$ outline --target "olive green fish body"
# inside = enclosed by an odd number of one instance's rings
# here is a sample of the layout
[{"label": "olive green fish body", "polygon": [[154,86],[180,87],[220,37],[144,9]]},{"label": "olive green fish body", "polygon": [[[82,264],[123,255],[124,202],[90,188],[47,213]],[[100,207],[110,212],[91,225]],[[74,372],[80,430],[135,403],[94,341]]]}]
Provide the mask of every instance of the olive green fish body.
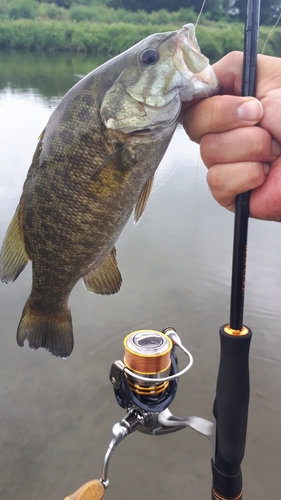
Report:
[{"label": "olive green fish body", "polygon": [[154,174],[168,146],[176,126],[182,100],[216,92],[218,86],[207,60],[198,50],[193,28],[189,25],[177,32],[153,35],[89,74],[70,90],[53,113],[42,134],[24,185],[19,205],[5,237],[1,253],[1,279],[6,282],[14,281],[28,261],[32,260],[33,272],[32,291],[23,311],[17,334],[19,346],[27,339],[31,348],[44,347],[57,356],[67,357],[73,349],[72,321],[68,303],[70,292],[81,276],[88,291],[104,294],[116,293],[120,289],[122,279],[116,261],[115,243],[134,209],[136,222],[141,217],[151,189]]}]

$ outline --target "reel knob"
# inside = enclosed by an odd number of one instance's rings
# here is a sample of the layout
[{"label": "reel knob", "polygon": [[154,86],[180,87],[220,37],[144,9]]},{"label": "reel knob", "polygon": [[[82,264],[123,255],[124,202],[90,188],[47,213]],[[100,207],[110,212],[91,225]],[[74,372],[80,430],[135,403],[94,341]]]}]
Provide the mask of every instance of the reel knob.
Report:
[{"label": "reel knob", "polygon": [[83,485],[77,490],[72,494],[64,498],[66,499],[63,500],[100,500],[104,497],[105,491],[105,489],[100,480],[95,479],[88,482]]}]

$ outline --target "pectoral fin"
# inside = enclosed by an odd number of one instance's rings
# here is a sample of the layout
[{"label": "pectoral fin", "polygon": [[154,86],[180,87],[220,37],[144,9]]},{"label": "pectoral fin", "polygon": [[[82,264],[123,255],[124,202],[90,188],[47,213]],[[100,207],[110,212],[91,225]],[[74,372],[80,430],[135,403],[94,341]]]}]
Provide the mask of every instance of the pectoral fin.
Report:
[{"label": "pectoral fin", "polygon": [[154,179],[153,175],[146,183],[142,190],[135,206],[134,213],[134,223],[136,226],[140,220],[142,216],[148,200],[152,187]]},{"label": "pectoral fin", "polygon": [[111,156],[106,160],[101,168],[109,168],[109,165],[110,166],[121,173],[123,172],[124,173],[131,168],[136,161],[132,156],[130,152],[126,146],[126,143],[120,145],[122,146]]},{"label": "pectoral fin", "polygon": [[129,173],[131,168],[135,165],[137,160],[133,158],[125,144],[123,144],[122,147],[109,157],[105,161],[98,171],[94,172],[90,180],[95,183],[95,190],[97,190],[105,196],[112,196],[112,191],[117,191],[120,186],[124,184],[126,177]]},{"label": "pectoral fin", "polygon": [[15,281],[18,276],[22,271],[28,262],[29,261],[29,257],[26,251],[25,247],[23,231],[20,222],[20,204],[18,206],[8,229],[2,245],[0,262],[1,262],[1,281],[8,283]]},{"label": "pectoral fin", "polygon": [[83,276],[83,281],[87,290],[90,292],[104,295],[108,295],[113,294],[118,292],[121,286],[122,278],[117,264],[116,257],[116,250],[114,246],[111,251],[98,267],[96,267]]}]

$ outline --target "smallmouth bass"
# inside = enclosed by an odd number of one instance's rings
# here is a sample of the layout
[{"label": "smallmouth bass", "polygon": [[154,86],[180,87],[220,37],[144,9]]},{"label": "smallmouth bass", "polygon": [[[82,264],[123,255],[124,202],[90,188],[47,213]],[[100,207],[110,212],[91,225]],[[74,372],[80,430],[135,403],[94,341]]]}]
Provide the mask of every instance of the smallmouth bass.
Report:
[{"label": "smallmouth bass", "polygon": [[13,282],[23,270],[28,261],[32,261],[33,280],[31,293],[24,308],[17,332],[17,342],[21,347],[26,339],[32,349],[43,347],[56,356],[68,357],[73,349],[72,320],[68,300],[73,287],[81,277],[90,292],[107,295],[118,292],[122,279],[117,265],[115,243],[133,211],[136,223],[141,219],[152,187],[154,175],[175,131],[182,102],[218,93],[219,84],[207,58],[200,52],[193,25],[188,24],[178,31],[151,35],[123,53],[99,67],[81,80],[66,94],[51,116],[41,136],[25,181],[20,201],[6,234],[1,251],[1,280],[7,283]]}]

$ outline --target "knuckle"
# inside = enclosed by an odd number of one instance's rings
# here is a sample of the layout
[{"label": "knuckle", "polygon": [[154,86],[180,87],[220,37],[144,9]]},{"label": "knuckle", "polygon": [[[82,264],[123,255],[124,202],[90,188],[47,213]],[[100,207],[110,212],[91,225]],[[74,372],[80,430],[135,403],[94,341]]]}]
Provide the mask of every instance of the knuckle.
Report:
[{"label": "knuckle", "polygon": [[207,175],[207,182],[210,189],[214,197],[216,197],[215,194],[223,189],[223,187],[222,170],[221,165],[214,165],[208,170]]},{"label": "knuckle", "polygon": [[183,121],[183,126],[185,131],[189,137],[191,141],[199,143],[200,141],[200,137],[198,133],[196,125],[197,125],[197,121],[193,115],[193,110],[189,110],[184,114]]},{"label": "knuckle", "polygon": [[248,183],[251,188],[252,189],[253,189],[260,186],[264,181],[265,176],[264,173],[261,163],[255,162],[249,162],[247,165],[247,171],[246,169],[248,179]]},{"label": "knuckle", "polygon": [[216,158],[219,145],[220,141],[220,135],[218,134],[207,134],[202,137],[200,144],[200,150],[202,159],[207,168],[210,168],[214,162],[215,157]]},{"label": "knuckle", "polygon": [[243,61],[243,52],[235,50],[230,52],[223,57],[224,60],[228,62],[226,63],[231,66],[229,67],[236,67],[237,65],[241,65]]},{"label": "knuckle", "polygon": [[268,155],[268,152],[270,152],[271,146],[271,141],[270,134],[265,130],[259,127],[252,127],[244,131],[245,135],[245,139],[248,139],[247,142],[249,148],[251,148],[251,153],[254,157],[258,159]]},{"label": "knuckle", "polygon": [[224,176],[222,175],[223,171],[222,165],[214,165],[207,173],[207,182],[209,186],[211,193],[213,197],[222,207],[226,208],[231,211],[234,211],[235,203],[235,195],[230,192],[226,188],[224,181]]}]

